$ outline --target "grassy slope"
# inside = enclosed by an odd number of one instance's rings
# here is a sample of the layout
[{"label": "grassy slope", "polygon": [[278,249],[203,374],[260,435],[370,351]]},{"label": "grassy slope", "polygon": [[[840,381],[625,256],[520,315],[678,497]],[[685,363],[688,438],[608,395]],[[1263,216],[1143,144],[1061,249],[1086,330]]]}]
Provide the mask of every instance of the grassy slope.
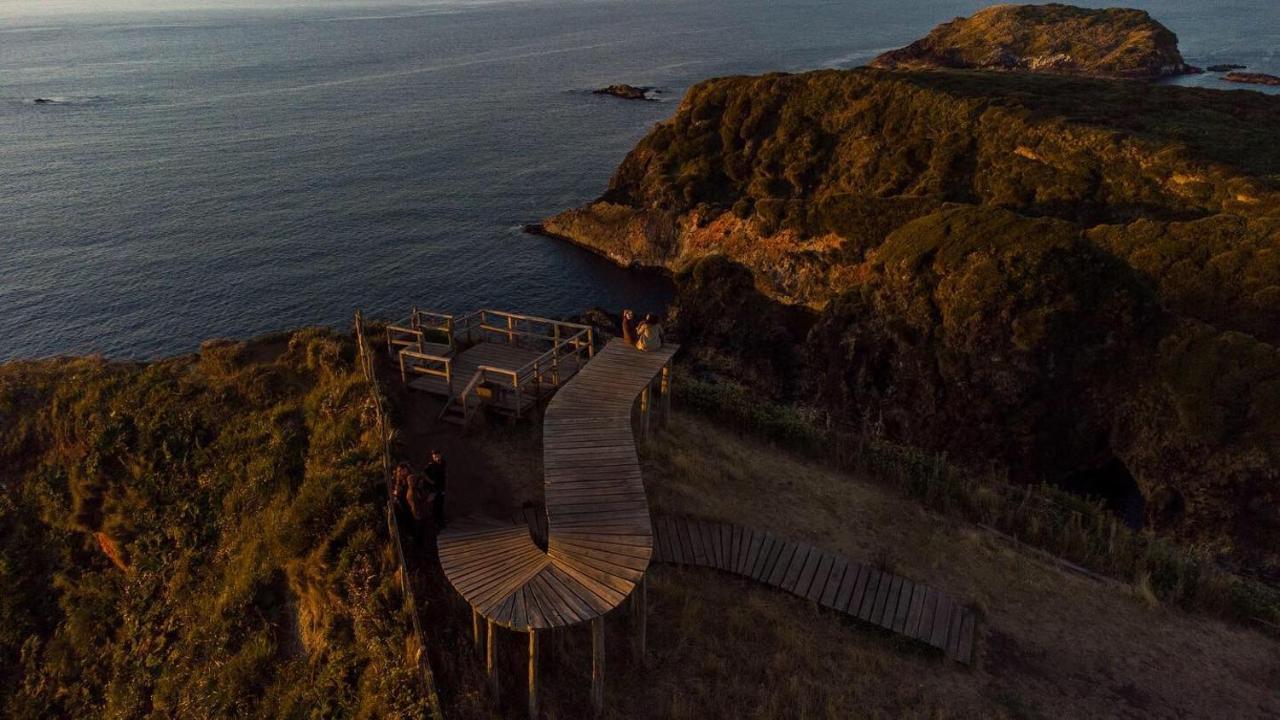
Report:
[{"label": "grassy slope", "polygon": [[[697,718],[702,717],[1010,717],[1197,716],[1268,717],[1280,711],[1273,689],[1280,680],[1279,644],[1257,633],[1152,604],[1140,591],[1066,574],[997,541],[981,531],[932,514],[880,485],[830,471],[677,411],[674,423],[643,451],[646,481],[654,509],[748,524],[886,565],[971,600],[986,616],[978,667],[969,672],[880,632],[836,618],[807,602],[713,571],[655,566],[650,578],[649,667],[640,667],[629,654],[629,624],[626,612],[609,617],[607,717]],[[586,712],[590,669],[589,634],[577,628],[547,643],[564,649],[544,653],[544,705],[549,718],[575,718]],[[539,498],[535,432],[488,435],[475,445],[491,469],[487,483],[510,496],[512,504]],[[478,658],[457,641],[457,683],[451,717],[496,717],[485,700]],[[524,687],[521,636],[503,634],[504,712],[518,712]]]},{"label": "grassy slope", "polygon": [[201,354],[146,364],[75,358],[0,366],[0,595],[5,618],[0,634],[0,715],[11,717],[414,717],[423,714],[418,692],[400,657],[404,627],[378,498],[376,457],[366,385],[354,367],[351,341],[326,331],[306,331],[248,343],[208,343]]}]

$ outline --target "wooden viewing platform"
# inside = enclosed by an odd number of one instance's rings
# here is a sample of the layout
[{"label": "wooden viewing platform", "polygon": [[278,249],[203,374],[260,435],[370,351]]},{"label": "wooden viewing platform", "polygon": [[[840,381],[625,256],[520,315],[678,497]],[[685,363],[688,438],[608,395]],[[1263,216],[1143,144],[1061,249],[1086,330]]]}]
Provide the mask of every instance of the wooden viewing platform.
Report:
[{"label": "wooden viewing platform", "polygon": [[679,346],[668,345],[654,352],[642,352],[615,338],[558,390],[548,405],[543,422],[546,517],[545,551],[533,538],[528,528],[492,518],[467,518],[453,522],[438,538],[439,558],[447,579],[472,608],[477,636],[481,617],[487,622],[487,669],[496,684],[495,627],[529,633],[529,714],[537,717],[537,633],[542,630],[591,622],[593,635],[593,704],[598,711],[603,707],[604,641],[603,616],[635,594],[641,653],[644,641],[644,576],[653,553],[654,537],[633,434],[633,414],[638,402],[640,433],[647,433],[658,383],[663,412],[669,405],[671,361]]},{"label": "wooden viewing platform", "polygon": [[386,326],[387,351],[398,361],[402,381],[410,388],[447,398],[441,418],[466,426],[480,409],[487,408],[513,418],[521,418],[583,368],[593,352],[593,330],[589,326],[488,309],[457,316],[413,309],[409,319]]}]

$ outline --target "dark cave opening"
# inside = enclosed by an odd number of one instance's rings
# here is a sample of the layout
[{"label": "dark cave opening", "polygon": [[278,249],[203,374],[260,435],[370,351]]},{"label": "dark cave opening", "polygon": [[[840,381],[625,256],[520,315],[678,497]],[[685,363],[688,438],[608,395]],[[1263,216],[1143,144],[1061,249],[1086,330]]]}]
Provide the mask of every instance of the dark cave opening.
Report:
[{"label": "dark cave opening", "polygon": [[1105,463],[1099,466],[1075,470],[1060,480],[1058,485],[1065,490],[1074,494],[1102,500],[1109,511],[1116,515],[1131,529],[1140,530],[1145,526],[1146,514],[1146,501],[1135,479],[1123,462],[1113,456]]}]

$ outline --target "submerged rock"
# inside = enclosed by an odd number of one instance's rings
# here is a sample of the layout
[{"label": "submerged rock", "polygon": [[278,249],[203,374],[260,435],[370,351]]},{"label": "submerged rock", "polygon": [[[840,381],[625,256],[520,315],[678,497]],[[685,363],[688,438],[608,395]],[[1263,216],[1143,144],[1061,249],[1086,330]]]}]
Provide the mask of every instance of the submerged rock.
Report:
[{"label": "submerged rock", "polygon": [[1207,71],[1217,73],[1228,72],[1236,70],[1242,70],[1248,67],[1244,65],[1234,64],[1217,64],[1215,65],[1211,65],[1206,68]]},{"label": "submerged rock", "polygon": [[1184,62],[1179,50],[1177,36],[1144,11],[1124,8],[1089,9],[1059,4],[1042,5],[1001,5],[987,8],[967,18],[959,18],[939,26],[925,37],[906,47],[883,54],[873,61],[872,66],[888,69],[969,68],[976,69],[1039,72],[1147,80],[1200,71]]}]

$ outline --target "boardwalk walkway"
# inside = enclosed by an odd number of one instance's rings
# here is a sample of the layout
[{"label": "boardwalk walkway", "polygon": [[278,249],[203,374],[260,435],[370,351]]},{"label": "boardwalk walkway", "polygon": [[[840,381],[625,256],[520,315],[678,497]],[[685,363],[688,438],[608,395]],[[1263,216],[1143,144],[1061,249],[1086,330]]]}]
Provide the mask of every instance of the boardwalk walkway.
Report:
[{"label": "boardwalk walkway", "polygon": [[[973,611],[940,590],[824,550],[742,526],[673,515],[656,515],[653,522],[655,531],[654,562],[711,568],[742,576],[808,599],[828,609],[935,647],[957,663],[973,664],[977,619]],[[537,507],[527,506],[513,514],[512,523],[529,528],[536,538],[542,538],[546,527],[539,522],[541,514]]]},{"label": "boardwalk walkway", "polygon": [[[461,519],[438,537],[440,560],[447,579],[480,616],[503,627],[526,632],[575,624],[599,618],[621,604],[643,578],[653,552],[653,533],[632,430],[633,409],[637,401],[651,403],[651,387],[660,376],[665,385],[677,346],[667,346],[656,352],[642,352],[614,339],[551,399],[544,417],[544,460],[547,534],[545,551],[535,542],[527,529],[492,519]],[[647,422],[648,408],[642,408],[641,423]]]},{"label": "boardwalk walkway", "polygon": [[817,603],[822,606],[938,648],[951,659],[964,664],[972,664],[976,621],[975,613],[941,591],[818,548],[738,525],[697,520],[679,516],[660,516],[655,519],[655,561],[712,568],[753,579]]}]

